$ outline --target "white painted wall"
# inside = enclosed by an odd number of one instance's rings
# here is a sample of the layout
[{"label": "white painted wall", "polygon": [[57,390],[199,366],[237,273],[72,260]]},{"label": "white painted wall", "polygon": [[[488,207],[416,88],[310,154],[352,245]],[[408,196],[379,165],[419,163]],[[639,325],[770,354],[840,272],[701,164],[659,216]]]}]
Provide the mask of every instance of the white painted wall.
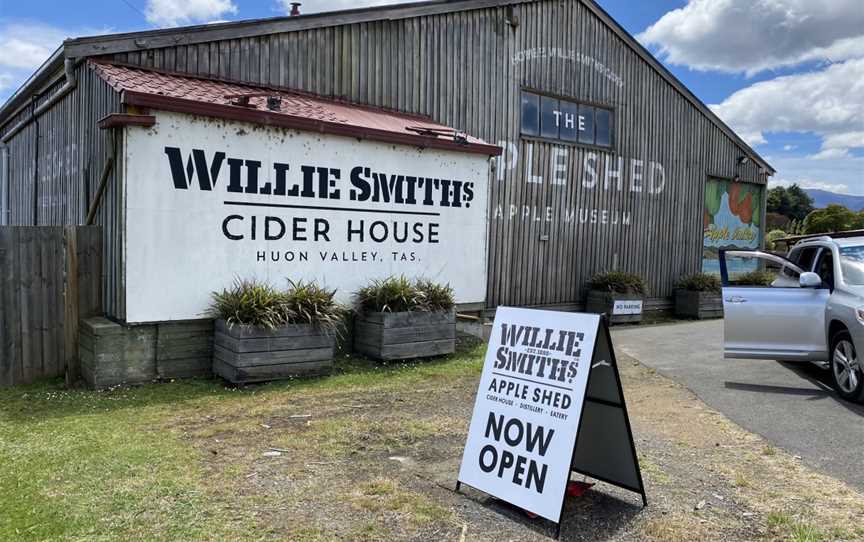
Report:
[{"label": "white painted wall", "polygon": [[[350,302],[353,292],[373,278],[397,274],[426,277],[453,285],[458,303],[484,302],[486,294],[488,157],[482,155],[396,145],[157,111],[157,124],[151,128],[127,127],[124,145],[126,321],[132,323],[192,319],[204,317],[213,291],[229,286],[236,277],[261,279],[283,287],[288,279],[316,280],[339,291],[339,300]],[[350,173],[357,166],[369,167],[372,172],[473,182],[473,198],[469,203],[463,189],[462,207],[441,206],[436,191],[436,205],[423,205],[420,191],[416,203],[352,201]],[[329,188],[340,191],[339,197],[330,199],[229,192],[229,158],[260,161],[259,186],[275,180],[274,162],[288,164],[287,187],[301,183],[303,165],[339,169],[342,175]],[[176,189],[165,147],[180,148],[184,170],[192,149],[202,149],[209,166],[216,152],[227,153],[212,190],[202,190],[194,173],[188,189]],[[383,220],[389,227],[407,222],[412,233],[415,222],[422,231],[437,223],[439,243],[369,239],[369,224]],[[307,241],[289,238],[265,240],[262,225],[267,216],[280,219],[289,227],[293,219],[307,219]],[[364,241],[346,239],[349,220],[356,228],[361,220],[367,225]],[[327,221],[329,240],[311,238],[315,218]],[[242,204],[315,206],[335,209],[280,208],[225,204],[229,201]],[[223,224],[229,215],[240,215],[226,224],[229,235],[245,235],[244,240],[230,240],[223,231]],[[257,222],[256,240],[249,239],[252,216]],[[285,262],[285,253],[294,254],[294,262]],[[387,213],[434,213],[438,216]],[[372,212],[355,212],[341,209],[364,209]]]}]

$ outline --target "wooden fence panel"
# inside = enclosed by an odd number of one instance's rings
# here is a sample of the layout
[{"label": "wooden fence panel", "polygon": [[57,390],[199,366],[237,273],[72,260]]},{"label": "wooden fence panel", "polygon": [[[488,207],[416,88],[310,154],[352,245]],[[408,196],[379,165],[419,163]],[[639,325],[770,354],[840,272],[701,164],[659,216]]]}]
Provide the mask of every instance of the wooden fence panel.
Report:
[{"label": "wooden fence panel", "polygon": [[101,284],[101,232],[99,227],[73,226],[0,226],[0,387],[29,383],[37,379],[65,375],[68,383],[74,383],[80,373],[78,358],[78,323],[81,319],[102,313]]},{"label": "wooden fence panel", "polygon": [[0,386],[8,386],[18,379],[16,372],[18,365],[11,362],[20,359],[20,332],[15,320],[10,320],[6,315],[18,314],[18,300],[17,291],[13,286],[18,284],[17,262],[18,242],[18,228],[2,227],[0,231]]}]

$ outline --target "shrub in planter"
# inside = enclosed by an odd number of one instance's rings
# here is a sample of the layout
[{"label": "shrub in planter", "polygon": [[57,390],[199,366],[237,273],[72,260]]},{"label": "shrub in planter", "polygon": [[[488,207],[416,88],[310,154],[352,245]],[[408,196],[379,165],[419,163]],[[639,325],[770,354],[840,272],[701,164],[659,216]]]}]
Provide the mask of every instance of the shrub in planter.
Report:
[{"label": "shrub in planter", "polygon": [[598,273],[592,277],[589,283],[589,291],[586,306],[586,312],[606,313],[611,324],[622,323],[642,322],[642,305],[647,289],[643,280],[639,275],[617,271]]},{"label": "shrub in planter", "polygon": [[770,286],[776,278],[776,274],[766,271],[760,271],[756,270],[738,275],[732,278],[731,282],[739,286]]},{"label": "shrub in planter", "polygon": [[216,320],[215,325],[213,372],[234,384],[330,373],[332,368],[335,339],[343,320],[344,309],[334,301],[335,290],[327,290],[313,283],[290,282],[287,290],[281,291],[258,281],[237,280],[231,288],[213,294],[211,314]]},{"label": "shrub in planter", "polygon": [[698,273],[683,278],[678,282],[675,292],[675,312],[677,316],[698,319],[722,317],[723,311],[721,293],[721,281],[716,275]]},{"label": "shrub in planter", "polygon": [[356,293],[357,311],[354,328],[354,350],[377,359],[385,360],[419,358],[451,353],[455,352],[455,317],[453,291],[449,286],[426,280],[411,280],[403,276],[374,280]]}]

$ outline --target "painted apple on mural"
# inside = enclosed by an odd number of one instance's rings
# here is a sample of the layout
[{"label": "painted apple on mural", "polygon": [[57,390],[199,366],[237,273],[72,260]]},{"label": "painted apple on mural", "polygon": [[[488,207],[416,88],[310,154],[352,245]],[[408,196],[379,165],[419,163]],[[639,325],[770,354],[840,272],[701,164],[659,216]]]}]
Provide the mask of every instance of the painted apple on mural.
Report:
[{"label": "painted apple on mural", "polygon": [[753,226],[758,229],[760,222],[760,207],[762,186],[757,185],[710,179],[706,186],[704,221],[703,226],[707,229],[712,224],[718,225],[716,221],[724,196],[728,196],[728,208],[730,213],[738,218],[741,223]]},{"label": "painted apple on mural", "polygon": [[[703,272],[718,272],[718,250],[722,248],[731,248],[754,249],[759,247],[760,237],[761,206],[763,186],[717,179],[710,179],[706,185],[705,204],[703,215],[704,246],[703,255]],[[753,262],[740,261],[741,266],[733,271],[742,272],[753,270]]]}]

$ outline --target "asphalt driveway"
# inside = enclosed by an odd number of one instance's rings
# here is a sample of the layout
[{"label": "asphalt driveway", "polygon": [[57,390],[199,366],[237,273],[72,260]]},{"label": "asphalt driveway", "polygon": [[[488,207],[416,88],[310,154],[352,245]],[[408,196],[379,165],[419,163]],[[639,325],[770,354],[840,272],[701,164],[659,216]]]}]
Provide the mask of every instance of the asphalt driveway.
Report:
[{"label": "asphalt driveway", "polygon": [[843,401],[832,391],[829,373],[810,364],[747,360],[725,360],[722,353],[723,320],[699,322],[651,326],[614,328],[612,333],[615,348],[639,360],[646,365],[688,387],[706,403],[746,429],[761,435],[779,447],[801,457],[805,463],[864,491],[864,406]]}]

